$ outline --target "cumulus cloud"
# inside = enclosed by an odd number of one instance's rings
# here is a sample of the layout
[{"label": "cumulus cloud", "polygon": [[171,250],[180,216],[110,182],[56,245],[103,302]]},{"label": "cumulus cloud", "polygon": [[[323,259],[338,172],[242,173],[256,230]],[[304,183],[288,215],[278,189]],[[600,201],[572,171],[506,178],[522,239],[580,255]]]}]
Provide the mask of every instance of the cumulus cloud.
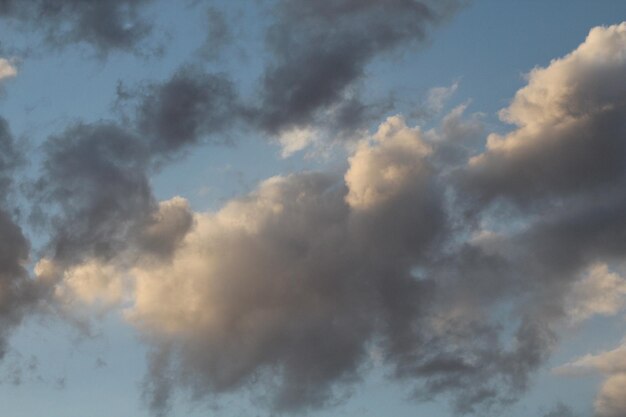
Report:
[{"label": "cumulus cloud", "polygon": [[[125,123],[114,121],[101,121],[92,123],[78,122],[59,134],[50,136],[42,146],[44,157],[40,175],[31,188],[31,195],[37,203],[33,217],[46,226],[51,236],[46,251],[49,258],[64,265],[80,264],[94,256],[104,260],[112,258],[127,247],[139,247],[166,257],[179,238],[177,228],[184,234],[191,223],[186,206],[173,202],[168,205],[159,205],[154,198],[148,177],[159,170],[162,165],[204,139],[210,139],[220,143],[224,142],[218,134],[231,127],[237,111],[236,97],[230,82],[222,75],[211,74],[186,66],[164,82],[149,84],[122,95],[135,105],[133,117]],[[170,224],[163,223],[163,216],[170,220]]]},{"label": "cumulus cloud", "polygon": [[146,174],[150,161],[150,155],[145,145],[131,133],[115,124],[102,122],[94,124],[77,124],[59,135],[51,137],[43,146],[45,157],[41,175],[33,187],[34,196],[46,210],[35,213],[46,220],[52,236],[49,246],[50,256],[57,261],[71,263],[80,262],[84,256],[111,257],[120,248],[128,244],[128,235],[133,233],[138,224],[148,221],[150,215],[156,206]]},{"label": "cumulus cloud", "polygon": [[[462,189],[496,210],[511,205],[517,209],[507,215],[523,224],[515,227],[501,227],[506,231],[498,239],[496,251],[509,261],[547,297],[551,297],[552,311],[549,320],[564,315],[579,321],[595,315],[615,315],[623,308],[624,280],[608,266],[621,264],[625,248],[622,242],[626,229],[621,214],[626,206],[620,191],[624,184],[624,144],[626,140],[626,127],[624,123],[626,88],[626,24],[593,28],[587,38],[576,50],[562,58],[554,60],[545,68],[536,68],[528,75],[528,85],[519,90],[510,106],[500,113],[502,119],[515,124],[518,128],[505,135],[489,135],[486,152],[470,159],[467,168],[460,170]],[[625,356],[623,346],[615,350],[584,357],[558,368],[557,373],[570,375],[597,371],[608,376],[596,399],[596,415],[606,417],[617,417],[626,414],[623,364]]]},{"label": "cumulus cloud", "polygon": [[426,100],[427,107],[428,111],[434,113],[438,113],[442,111],[446,103],[458,89],[459,85],[459,81],[454,81],[450,86],[438,87],[431,88],[428,92]]},{"label": "cumulus cloud", "polygon": [[[390,378],[412,385],[415,399],[449,396],[456,411],[469,412],[514,400],[527,386],[529,373],[543,362],[553,340],[551,331],[529,313],[516,322],[512,338],[501,337],[501,323],[490,319],[490,303],[474,302],[458,289],[466,276],[446,271],[438,263],[451,264],[439,255],[451,232],[448,224],[446,199],[431,159],[436,154],[420,129],[408,125],[397,115],[383,122],[376,132],[363,139],[354,152],[344,175],[328,173],[303,173],[269,178],[249,195],[230,201],[217,212],[195,213],[191,221],[186,203],[179,198],[161,203],[159,211],[137,236],[176,236],[167,247],[168,257],[152,255],[161,251],[136,244],[107,261],[116,266],[126,263],[131,300],[125,316],[155,348],[146,385],[148,401],[158,412],[164,412],[174,387],[186,387],[200,397],[261,385],[273,411],[300,412],[333,404],[361,375],[373,346],[380,354],[380,363],[393,369]],[[87,299],[103,283],[98,279],[77,279],[77,273],[67,272],[60,285]],[[93,269],[93,261],[87,258],[77,271]],[[438,275],[448,273],[447,280]]]},{"label": "cumulus cloud", "polygon": [[592,372],[597,372],[607,376],[601,387],[595,402],[595,410],[598,417],[618,417],[623,416],[626,412],[626,343],[611,351],[602,352],[594,355],[586,355],[574,361],[561,366],[554,371],[559,374],[566,375],[577,375]]},{"label": "cumulus cloud", "polygon": [[[218,212],[195,215],[195,225],[183,240],[169,264],[139,263],[133,271],[136,278],[135,304],[127,316],[161,348],[175,352],[181,382],[197,392],[216,393],[236,389],[260,378],[269,385],[274,409],[286,411],[325,405],[333,401],[338,382],[354,380],[377,327],[375,323],[385,311],[394,316],[393,295],[400,296],[404,287],[407,295],[419,296],[421,285],[412,281],[407,269],[410,257],[418,258],[438,232],[438,223],[424,224],[419,215],[433,211],[434,196],[416,200],[411,212],[403,212],[406,221],[410,215],[417,229],[389,233],[383,224],[369,224],[374,217],[395,229],[395,219],[385,217],[378,207],[370,206],[355,215],[345,201],[347,189],[336,176],[311,173],[272,178],[264,182],[249,196],[231,202]],[[369,159],[384,159],[389,169],[403,164],[402,155],[392,149],[387,156],[382,151]],[[376,234],[386,237],[389,248],[380,250],[368,243],[368,237]],[[418,136],[404,125],[406,146],[423,146]],[[397,193],[377,203],[391,208],[406,197]],[[427,177],[418,181],[418,172],[401,185],[408,188],[410,182],[428,181]],[[386,257],[392,247],[402,247],[393,260]],[[160,302],[167,293],[169,303]]]},{"label": "cumulus cloud", "polygon": [[314,143],[318,134],[310,127],[308,128],[294,128],[288,131],[281,133],[278,139],[281,149],[281,157],[286,158],[291,156],[296,153],[305,149]]},{"label": "cumulus cloud", "polygon": [[380,146],[372,146],[369,142],[363,141],[359,144],[358,148],[350,160],[350,168],[344,177],[349,188],[346,200],[350,207],[357,209],[368,209],[384,203],[396,196],[407,192],[407,188],[415,186],[420,178],[429,179],[429,167],[425,159],[432,151],[422,138],[422,134],[418,128],[408,128],[401,117],[396,116],[388,118],[379,128],[373,138]]},{"label": "cumulus cloud", "polygon": [[624,152],[626,129],[624,121],[626,86],[626,54],[623,47],[626,42],[626,23],[609,27],[598,27],[591,30],[586,40],[576,50],[562,58],[553,60],[547,68],[536,68],[528,74],[528,85],[518,91],[509,107],[500,112],[501,119],[516,125],[517,129],[505,135],[492,134],[488,136],[486,152],[472,158],[463,174],[472,191],[490,199],[499,196],[528,201],[542,197],[567,196],[598,187],[613,185],[623,179],[625,163]]},{"label": "cumulus cloud", "polygon": [[220,55],[225,46],[233,41],[234,36],[233,35],[231,26],[223,12],[212,6],[207,7],[207,18],[208,30],[207,37],[201,48],[201,52],[208,60],[216,60]]},{"label": "cumulus cloud", "polygon": [[[95,260],[91,260],[83,264],[71,267],[65,271],[62,280],[62,285],[56,287],[55,294],[62,302],[70,304],[77,302],[88,304],[99,305],[106,308],[121,303],[128,292],[121,272],[112,265]],[[50,260],[43,259],[36,265],[35,272],[38,276],[49,276],[55,272],[49,269],[54,268]]]}]

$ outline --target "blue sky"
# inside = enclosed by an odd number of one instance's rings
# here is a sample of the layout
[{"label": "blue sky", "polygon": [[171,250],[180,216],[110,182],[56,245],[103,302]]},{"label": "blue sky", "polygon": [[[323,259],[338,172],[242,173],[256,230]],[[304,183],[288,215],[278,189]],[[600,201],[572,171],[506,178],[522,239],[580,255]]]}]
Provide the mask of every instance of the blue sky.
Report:
[{"label": "blue sky", "polygon": [[[402,416],[617,417],[626,415],[626,404],[619,399],[625,349],[626,269],[620,238],[626,230],[618,215],[626,161],[619,157],[625,143],[626,49],[626,3],[616,0],[588,1],[482,0],[458,6],[426,1],[427,14],[412,1],[390,1],[381,7],[370,1],[323,0],[317,9],[305,0],[215,1],[117,0],[92,17],[98,2],[57,1],[60,13],[9,1],[0,12],[0,114],[8,123],[12,145],[0,142],[4,156],[23,162],[14,170],[0,160],[0,178],[9,178],[0,215],[23,233],[27,254],[0,271],[0,340],[8,344],[0,363],[0,401],[4,413],[13,417],[146,416]],[[119,42],[111,34],[125,33],[133,24],[149,24],[151,32]],[[1,249],[9,254],[17,246],[9,226],[0,223]],[[338,116],[344,110],[357,116],[347,121]],[[296,131],[307,137],[302,144],[293,139]],[[2,77],[3,64],[16,73]]]}]

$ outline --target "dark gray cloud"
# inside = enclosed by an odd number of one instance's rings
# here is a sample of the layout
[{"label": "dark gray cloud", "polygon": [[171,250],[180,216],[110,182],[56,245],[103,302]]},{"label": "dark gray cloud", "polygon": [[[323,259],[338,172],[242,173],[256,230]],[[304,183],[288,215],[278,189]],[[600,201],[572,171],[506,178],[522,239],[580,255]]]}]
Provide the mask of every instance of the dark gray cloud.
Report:
[{"label": "dark gray cloud", "polygon": [[119,246],[127,243],[128,233],[140,223],[146,220],[156,206],[146,174],[151,158],[146,145],[131,133],[112,123],[98,123],[93,125],[79,124],[69,128],[61,134],[50,138],[43,147],[46,158],[43,164],[41,176],[34,186],[34,192],[40,204],[52,204],[56,207],[46,207],[52,232],[51,248],[54,258],[67,262],[79,261],[85,254],[106,257],[112,256]]},{"label": "dark gray cloud", "polygon": [[142,88],[134,97],[139,100],[136,123],[138,131],[150,141],[156,152],[165,153],[177,151],[186,145],[194,144],[206,138],[214,143],[225,143],[226,131],[231,131],[241,116],[241,107],[238,103],[236,90],[226,75],[209,73],[193,67],[184,67],[163,83],[155,83]]},{"label": "dark gray cloud", "polygon": [[267,131],[274,133],[300,125],[307,125],[313,122],[320,111],[332,110],[334,106],[341,105],[346,113],[357,114],[363,103],[349,99],[349,88],[364,75],[366,65],[379,55],[391,51],[404,44],[424,39],[429,28],[449,15],[462,2],[452,1],[436,2],[408,0],[365,1],[349,0],[331,1],[281,0],[275,5],[274,14],[277,20],[267,31],[267,45],[272,57],[262,78],[260,108],[256,116],[259,122]]},{"label": "dark gray cloud", "polygon": [[87,43],[103,53],[113,50],[131,50],[150,33],[151,24],[141,17],[141,8],[153,0],[30,0],[26,1],[16,0],[0,0],[0,17],[7,21],[19,24],[22,29],[40,31],[49,43],[60,46],[75,43]]},{"label": "dark gray cloud", "polygon": [[30,281],[25,267],[29,257],[30,245],[16,221],[13,211],[14,206],[12,199],[14,182],[13,178],[15,170],[23,158],[9,129],[6,119],[0,118],[0,359],[6,352],[6,344],[9,333],[22,319],[25,313],[32,308],[35,300],[35,291],[34,284]]},{"label": "dark gray cloud", "polygon": [[166,162],[206,139],[214,143],[227,143],[224,131],[233,128],[239,108],[233,86],[224,75],[207,73],[193,67],[184,67],[162,83],[147,84],[129,92],[119,86],[120,101],[131,101],[134,108],[134,118],[125,122],[78,123],[58,135],[51,136],[43,145],[44,159],[40,177],[33,186],[33,195],[39,203],[34,215],[51,226],[52,236],[49,249],[56,260],[65,263],[79,262],[85,256],[96,255],[105,259],[111,257],[121,249],[131,243],[164,254],[180,237],[178,227],[185,231],[192,224],[183,207],[170,209],[169,225],[153,225],[161,214],[147,178]]}]

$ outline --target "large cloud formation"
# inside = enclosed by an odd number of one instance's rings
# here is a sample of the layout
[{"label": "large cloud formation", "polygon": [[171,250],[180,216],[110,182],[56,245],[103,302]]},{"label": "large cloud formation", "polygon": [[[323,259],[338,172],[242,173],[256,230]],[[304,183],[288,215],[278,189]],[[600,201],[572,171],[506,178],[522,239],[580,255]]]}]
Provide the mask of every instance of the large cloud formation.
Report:
[{"label": "large cloud formation", "polygon": [[[515,123],[519,128],[504,136],[490,135],[485,152],[471,159],[461,181],[481,202],[512,204],[526,212],[527,226],[505,245],[497,249],[530,265],[532,284],[551,296],[551,303],[576,320],[598,314],[607,315],[617,314],[622,308],[623,280],[615,270],[623,269],[626,229],[623,213],[626,206],[622,191],[625,184],[626,104],[626,23],[614,26],[593,28],[581,46],[565,57],[555,60],[546,68],[537,68],[530,73],[528,85],[517,93],[511,105],[501,112],[503,119]],[[617,417],[625,414],[623,378],[619,370],[620,350],[582,359],[569,367],[594,367],[609,375],[596,401],[597,415]]]},{"label": "large cloud formation", "polygon": [[624,137],[626,127],[623,116],[626,105],[626,79],[623,75],[626,59],[624,51],[625,24],[608,28],[599,27],[592,30],[584,43],[572,53],[554,61],[546,68],[535,68],[529,75],[528,85],[517,92],[511,105],[500,113],[503,120],[518,125],[517,129],[503,136],[493,134],[488,137],[486,152],[472,159],[466,174],[476,191],[488,198],[503,196],[520,200],[540,198],[545,195],[551,198],[567,196],[614,184],[622,179],[625,167]]},{"label": "large cloud formation", "polygon": [[[374,351],[392,371],[391,377],[413,384],[416,399],[450,396],[456,412],[479,411],[478,407],[508,404],[529,386],[531,372],[543,364],[556,342],[556,328],[569,314],[575,319],[617,309],[593,298],[594,285],[619,285],[619,280],[600,265],[619,262],[624,252],[623,198],[614,191],[623,184],[624,107],[626,63],[626,24],[592,30],[584,43],[571,54],[529,74],[529,82],[501,115],[519,127],[502,137],[490,136],[486,151],[470,159],[466,166],[451,171],[441,157],[441,146],[448,153],[455,145],[440,136],[435,140],[393,116],[372,136],[363,140],[352,155],[343,181],[326,173],[305,173],[266,180],[252,195],[232,201],[216,213],[194,214],[194,225],[167,262],[140,257],[129,275],[136,286],[128,317],[156,348],[148,388],[155,406],[165,405],[170,385],[187,386],[195,393],[207,395],[234,390],[262,380],[275,410],[292,411],[329,404],[352,381],[357,380]],[[172,301],[166,305],[159,301],[167,296]],[[500,320],[502,310],[512,312]]]},{"label": "large cloud formation", "polygon": [[[605,287],[623,293],[625,284],[617,271],[626,249],[624,145],[626,136],[626,24],[596,28],[574,52],[530,73],[528,83],[500,115],[515,126],[507,135],[489,135],[485,151],[470,157],[463,137],[477,134],[476,120],[463,121],[462,106],[446,117],[440,129],[428,132],[408,126],[401,116],[388,117],[373,134],[365,134],[349,155],[346,172],[307,172],[269,178],[250,194],[230,201],[217,212],[193,213],[183,198],[157,203],[148,178],[168,160],[213,134],[224,132],[243,116],[274,132],[310,124],[320,110],[334,110],[374,57],[423,36],[428,24],[439,21],[456,3],[347,1],[278,1],[279,15],[267,38],[276,61],[263,76],[260,111],[242,110],[233,87],[224,76],[184,68],[164,83],[149,85],[139,93],[134,119],[127,122],[78,123],[46,141],[41,176],[32,189],[37,202],[51,202],[40,215],[52,234],[35,271],[41,281],[53,286],[57,302],[100,303],[108,308],[124,305],[125,317],[154,348],[145,392],[156,412],[165,412],[172,389],[185,386],[199,398],[261,385],[271,411],[295,413],[333,404],[375,363],[390,371],[389,378],[409,386],[418,401],[444,395],[459,414],[512,403],[529,385],[532,372],[543,364],[557,340],[556,328],[564,319],[581,320],[595,314],[615,314],[622,307],[622,299],[601,297]],[[11,325],[19,321],[25,260],[29,246],[6,210],[2,212],[0,226],[11,245],[3,252],[1,282],[11,295],[0,303],[0,317]],[[610,375],[598,398],[598,415],[605,417],[624,415],[622,349],[584,362]],[[0,171],[9,175],[2,184],[10,185],[11,164],[0,159]],[[13,150],[9,133],[2,133],[0,145]]]}]

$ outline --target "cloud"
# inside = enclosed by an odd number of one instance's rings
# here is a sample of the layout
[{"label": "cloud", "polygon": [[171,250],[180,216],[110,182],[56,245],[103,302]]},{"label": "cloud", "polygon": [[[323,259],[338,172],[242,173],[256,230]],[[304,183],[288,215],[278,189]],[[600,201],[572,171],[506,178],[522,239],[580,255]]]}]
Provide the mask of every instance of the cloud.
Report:
[{"label": "cloud", "polygon": [[13,61],[5,58],[0,58],[0,80],[11,78],[17,76],[18,71]]},{"label": "cloud", "polygon": [[256,118],[264,129],[271,133],[313,123],[321,110],[342,104],[357,110],[364,105],[358,101],[347,99],[346,93],[364,76],[365,67],[378,56],[412,42],[423,40],[429,28],[447,17],[458,7],[460,2],[450,1],[439,2],[394,0],[384,2],[347,0],[335,1],[326,0],[314,2],[300,0],[296,1],[278,1],[273,12],[277,19],[267,32],[267,45],[273,56],[271,63],[267,67],[261,81],[261,100]]},{"label": "cloud", "polygon": [[[419,296],[421,285],[412,281],[406,266],[413,255],[417,259],[437,234],[441,221],[421,225],[420,213],[435,211],[436,196],[416,200],[410,212],[398,207],[398,221],[385,215],[380,206],[393,210],[396,205],[404,205],[405,195],[389,195],[377,206],[364,207],[354,214],[344,200],[351,185],[342,185],[340,177],[319,173],[304,173],[267,179],[249,196],[231,201],[217,213],[196,214],[193,228],[184,238],[169,263],[139,262],[133,270],[136,280],[135,304],[128,312],[129,319],[162,351],[169,350],[170,355],[158,354],[158,358],[169,357],[178,372],[175,381],[205,395],[234,390],[261,378],[267,386],[274,410],[292,411],[327,405],[334,401],[334,392],[343,388],[342,382],[355,380],[375,331],[377,320],[384,320],[384,314],[395,314],[393,295]],[[403,163],[399,153],[384,154],[381,150],[369,160],[385,159],[388,167]],[[416,229],[403,231],[396,229],[403,220],[413,221]],[[401,184],[406,187],[429,179],[417,179],[418,172]],[[419,137],[409,134],[404,140],[421,146]],[[377,243],[388,247],[380,250],[367,239],[378,235]],[[159,302],[166,293],[170,302]],[[386,258],[392,251],[397,252],[393,258]]]},{"label": "cloud", "polygon": [[626,164],[624,148],[626,131],[623,115],[626,108],[626,55],[623,51],[626,40],[626,22],[619,25],[593,28],[587,38],[576,50],[562,58],[553,60],[547,68],[536,68],[528,74],[528,85],[518,91],[509,107],[500,112],[501,119],[516,125],[517,129],[505,135],[491,134],[488,138],[486,151],[470,160],[469,167],[463,174],[472,191],[489,199],[500,196],[527,202],[543,197],[569,196],[622,181]]},{"label": "cloud", "polygon": [[430,89],[427,94],[426,103],[428,111],[436,114],[442,111],[446,103],[458,89],[459,85],[458,79],[449,86],[445,87],[435,87]]},{"label": "cloud", "polygon": [[212,6],[208,6],[206,13],[206,17],[208,25],[208,32],[204,43],[201,48],[201,52],[208,60],[216,60],[220,55],[225,46],[231,43],[234,38],[231,26],[227,20],[223,12]]},{"label": "cloud", "polygon": [[[280,14],[267,39],[277,63],[268,68],[262,83],[263,114],[242,107],[227,77],[185,67],[163,83],[148,84],[129,97],[137,103],[135,117],[122,122],[77,123],[46,141],[41,175],[33,190],[52,234],[37,274],[41,280],[54,282],[58,296],[114,304],[126,299],[125,316],[153,348],[145,394],[156,413],[165,411],[173,389],[186,388],[198,398],[259,386],[273,412],[300,413],[337,403],[371,365],[368,352],[376,349],[379,363],[419,401],[444,397],[457,413],[477,413],[514,402],[528,388],[533,373],[545,363],[557,341],[556,327],[567,317],[582,319],[595,314],[613,314],[621,308],[622,278],[613,272],[626,250],[626,231],[623,165],[626,24],[593,29],[583,44],[570,54],[530,73],[528,83],[500,115],[515,125],[507,135],[489,135],[486,150],[476,156],[475,143],[484,130],[477,115],[465,118],[466,104],[453,109],[438,128],[425,132],[396,115],[385,119],[374,133],[363,133],[342,172],[304,172],[269,178],[247,195],[230,200],[216,212],[193,213],[182,197],[156,203],[148,179],[163,163],[243,120],[275,133],[299,133],[283,144],[288,153],[304,147],[310,139],[297,136],[321,111],[336,108],[372,58],[423,36],[425,27],[441,18],[443,11],[423,3],[394,0],[381,9],[380,2],[347,0],[339,2],[278,2]],[[612,417],[620,407],[618,388],[622,376],[620,352],[590,357],[568,367],[598,369],[609,376],[597,403],[601,414]]]},{"label": "cloud", "polygon": [[626,344],[622,345],[611,351],[602,352],[594,355],[586,355],[574,361],[561,366],[555,369],[555,373],[567,376],[584,374],[592,372],[599,372],[607,377],[601,387],[595,402],[595,409],[597,417],[616,417],[623,416],[626,411]]},{"label": "cloud", "polygon": [[[611,267],[623,263],[625,225],[622,215],[626,202],[620,192],[624,185],[624,146],[626,135],[624,121],[626,89],[626,24],[593,28],[584,43],[567,56],[552,61],[548,67],[535,69],[528,75],[528,85],[519,90],[510,106],[499,114],[502,118],[518,127],[506,135],[489,135],[486,152],[470,159],[467,169],[459,170],[462,191],[489,206],[483,213],[493,214],[505,208],[505,220],[519,222],[514,227],[499,225],[503,232],[496,243],[496,254],[501,255],[547,299],[552,307],[544,317],[546,323],[554,323],[563,315],[579,321],[595,315],[615,315],[623,308],[623,280]],[[626,414],[624,383],[624,346],[611,351],[583,357],[556,369],[558,374],[571,375],[599,372],[607,376],[596,399],[596,415],[603,417],[617,417]]]},{"label": "cloud", "polygon": [[[124,314],[154,348],[146,384],[146,398],[157,413],[165,413],[172,390],[185,387],[200,398],[250,387],[261,387],[272,411],[294,413],[331,405],[347,394],[369,364],[369,350],[375,345],[381,365],[391,369],[390,378],[412,387],[416,399],[447,396],[457,412],[468,412],[512,401],[527,388],[529,373],[543,362],[555,337],[539,316],[526,312],[514,325],[513,337],[503,337],[500,323],[490,318],[493,303],[474,300],[460,289],[465,280],[480,275],[473,264],[464,264],[458,276],[438,264],[460,265],[442,258],[441,251],[453,241],[443,189],[432,159],[436,153],[420,129],[408,125],[397,115],[384,121],[376,132],[363,139],[350,158],[345,175],[317,172],[271,177],[249,195],[232,200],[216,212],[194,213],[191,221],[185,201],[179,198],[161,203],[159,211],[137,236],[153,236],[104,259],[116,267],[123,264],[130,281],[130,305]],[[162,235],[175,237],[167,247],[168,257],[140,244]],[[100,280],[82,280],[89,292],[100,285]],[[77,270],[89,269],[93,261],[87,257]],[[447,142],[444,132],[437,132],[437,141]],[[70,281],[60,284],[72,288]]]},{"label": "cloud", "polygon": [[300,151],[308,147],[315,142],[318,135],[316,133],[312,128],[293,128],[292,130],[286,131],[280,134],[278,140],[281,147],[281,158],[287,158]]},{"label": "cloud", "polygon": [[14,174],[23,157],[13,138],[6,120],[0,117],[0,359],[5,355],[7,348],[7,339],[11,330],[19,324],[26,313],[34,307],[37,291],[36,284],[29,279],[26,266],[30,252],[30,245],[21,228],[16,222],[13,209],[14,207],[12,199],[14,183]]},{"label": "cloud", "polygon": [[346,172],[345,179],[349,189],[346,199],[351,208],[366,210],[382,204],[400,194],[407,193],[407,187],[415,186],[419,178],[426,178],[430,176],[428,163],[423,163],[425,157],[432,153],[430,146],[423,141],[420,130],[416,128],[408,128],[401,117],[396,116],[388,118],[379,128],[378,132],[374,135],[374,139],[379,146],[374,146],[370,143],[363,141],[359,144],[358,148],[350,160],[350,169]]},{"label": "cloud", "polygon": [[[162,83],[152,83],[138,92],[134,98],[139,100],[136,123],[139,133],[150,138],[153,146],[163,153],[176,151],[185,146],[208,138],[217,143],[224,143],[225,131],[232,130],[234,125],[239,121],[242,115],[241,107],[237,102],[237,94],[230,80],[223,74],[212,74],[193,67],[183,67]],[[215,134],[222,133],[221,137]]]},{"label": "cloud", "polygon": [[141,17],[141,8],[152,0],[111,0],[107,1],[91,0],[56,0],[52,1],[42,0],[27,1],[13,0],[3,0],[0,4],[0,18],[18,23],[20,28],[24,29],[40,31],[48,43],[60,46],[78,43],[85,43],[94,47],[98,52],[105,53],[114,50],[131,50],[150,33],[150,24]]},{"label": "cloud", "polygon": [[610,316],[615,315],[621,311],[626,304],[626,280],[614,272],[610,272],[606,264],[597,264],[589,268],[588,275],[582,280],[576,283],[568,297],[567,305],[568,315],[572,317],[574,321],[580,321],[588,318],[594,315],[601,315]]},{"label": "cloud", "polygon": [[[69,268],[65,271],[62,280],[62,285],[56,287],[55,294],[63,303],[69,304],[77,302],[102,306],[105,309],[121,303],[129,291],[125,287],[125,283],[120,271],[110,264],[95,260],[91,260],[83,264]],[[36,266],[35,273],[39,276],[49,276],[55,272],[48,269],[55,267],[50,260],[41,259]]]}]

